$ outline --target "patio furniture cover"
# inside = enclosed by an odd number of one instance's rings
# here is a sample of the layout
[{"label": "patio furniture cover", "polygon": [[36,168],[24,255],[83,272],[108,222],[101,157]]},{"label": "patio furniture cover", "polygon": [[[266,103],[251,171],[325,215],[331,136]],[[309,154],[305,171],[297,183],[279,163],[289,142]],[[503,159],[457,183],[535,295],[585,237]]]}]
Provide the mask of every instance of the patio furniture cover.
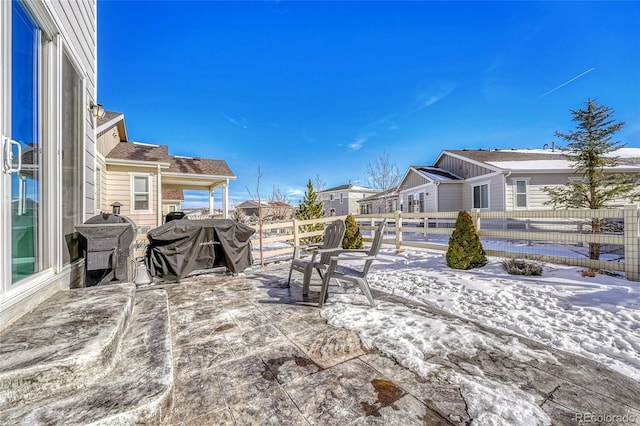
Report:
[{"label": "patio furniture cover", "polygon": [[167,278],[174,278],[178,281],[195,270],[212,268],[218,266],[224,266],[233,273],[241,272],[253,263],[250,240],[255,230],[238,222],[228,219],[183,220],[173,220],[148,232],[149,245],[146,254],[146,264],[151,274],[158,277]]}]

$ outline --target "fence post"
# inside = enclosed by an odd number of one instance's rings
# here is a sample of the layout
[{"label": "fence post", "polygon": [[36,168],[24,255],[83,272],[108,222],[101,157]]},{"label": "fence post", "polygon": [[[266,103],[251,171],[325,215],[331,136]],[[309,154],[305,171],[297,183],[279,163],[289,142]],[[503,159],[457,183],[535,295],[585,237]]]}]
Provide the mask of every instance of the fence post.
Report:
[{"label": "fence post", "polygon": [[476,229],[476,233],[480,231],[480,213],[481,213],[480,209],[472,209],[470,213],[473,222]]},{"label": "fence post", "polygon": [[400,211],[396,210],[395,215],[395,225],[396,229],[395,234],[396,245],[396,249],[400,249],[400,248],[402,244],[402,216]]},{"label": "fence post", "polygon": [[625,276],[627,280],[636,281],[640,281],[639,271],[640,267],[639,262],[638,244],[639,242],[639,222],[638,205],[624,205],[624,221],[625,263]]},{"label": "fence post", "polygon": [[298,220],[295,218],[293,218],[293,234],[294,246],[296,246],[300,245],[299,238],[299,231]]}]

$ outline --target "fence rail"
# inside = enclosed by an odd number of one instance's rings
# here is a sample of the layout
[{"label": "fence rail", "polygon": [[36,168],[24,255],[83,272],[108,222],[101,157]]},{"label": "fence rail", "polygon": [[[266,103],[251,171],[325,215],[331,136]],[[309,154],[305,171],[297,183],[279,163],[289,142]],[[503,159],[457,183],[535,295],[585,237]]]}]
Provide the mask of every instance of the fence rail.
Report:
[{"label": "fence rail", "polygon": [[[474,210],[470,212],[487,255],[509,258],[514,257],[575,266],[624,272],[628,280],[639,281],[639,205],[628,205],[621,209],[512,211],[501,212]],[[364,241],[371,241],[376,223],[386,218],[388,223],[382,243],[394,245],[398,249],[405,247],[425,248],[446,251],[449,238],[453,231],[458,212],[436,212],[408,213],[396,212],[392,213],[354,216],[362,231]],[[280,260],[293,254],[293,245],[297,245],[305,238],[321,235],[323,231],[305,231],[300,229],[305,226],[326,223],[345,216],[307,220],[296,220],[262,225],[262,247],[255,247],[260,239],[259,226],[255,225],[254,257],[261,262]],[[590,244],[599,244],[605,249],[601,260],[591,260],[585,254]],[[594,232],[592,225],[593,221],[606,225],[602,232]]]}]

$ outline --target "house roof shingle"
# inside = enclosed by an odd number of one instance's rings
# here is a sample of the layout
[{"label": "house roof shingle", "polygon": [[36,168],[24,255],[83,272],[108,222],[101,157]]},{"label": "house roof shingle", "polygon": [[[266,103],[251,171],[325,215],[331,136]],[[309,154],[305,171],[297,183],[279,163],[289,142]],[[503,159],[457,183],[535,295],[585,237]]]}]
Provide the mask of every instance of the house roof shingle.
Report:
[{"label": "house roof shingle", "polygon": [[141,144],[130,142],[120,142],[107,154],[106,158],[140,161],[161,162],[170,162],[171,159],[168,153],[168,147],[165,145],[155,145]]},{"label": "house roof shingle", "polygon": [[226,161],[222,160],[199,158],[191,158],[170,156],[170,166],[168,172],[175,173],[182,173],[206,175],[229,176],[234,176]]},{"label": "house roof shingle", "polygon": [[172,189],[162,188],[162,198],[165,200],[184,200],[184,193],[182,189]]},{"label": "house roof shingle", "polygon": [[138,161],[160,162],[169,163],[170,165],[167,172],[174,173],[204,175],[227,176],[231,177],[235,176],[225,161],[212,159],[173,156],[168,153],[168,147],[165,145],[158,145],[142,144],[130,142],[119,142],[107,155],[107,159],[120,159]]}]

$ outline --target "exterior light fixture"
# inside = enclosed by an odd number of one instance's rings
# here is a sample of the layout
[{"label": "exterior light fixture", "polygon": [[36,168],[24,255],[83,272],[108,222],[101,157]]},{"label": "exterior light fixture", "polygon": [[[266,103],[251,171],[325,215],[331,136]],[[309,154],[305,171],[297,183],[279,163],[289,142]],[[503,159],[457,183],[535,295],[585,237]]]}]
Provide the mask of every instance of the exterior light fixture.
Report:
[{"label": "exterior light fixture", "polygon": [[89,105],[89,109],[94,117],[100,119],[104,117],[106,112],[102,105],[102,104],[97,103],[97,104],[92,101],[90,101]]},{"label": "exterior light fixture", "polygon": [[111,203],[113,214],[115,215],[119,215],[120,213],[120,207],[123,205],[117,201],[112,204]]}]

